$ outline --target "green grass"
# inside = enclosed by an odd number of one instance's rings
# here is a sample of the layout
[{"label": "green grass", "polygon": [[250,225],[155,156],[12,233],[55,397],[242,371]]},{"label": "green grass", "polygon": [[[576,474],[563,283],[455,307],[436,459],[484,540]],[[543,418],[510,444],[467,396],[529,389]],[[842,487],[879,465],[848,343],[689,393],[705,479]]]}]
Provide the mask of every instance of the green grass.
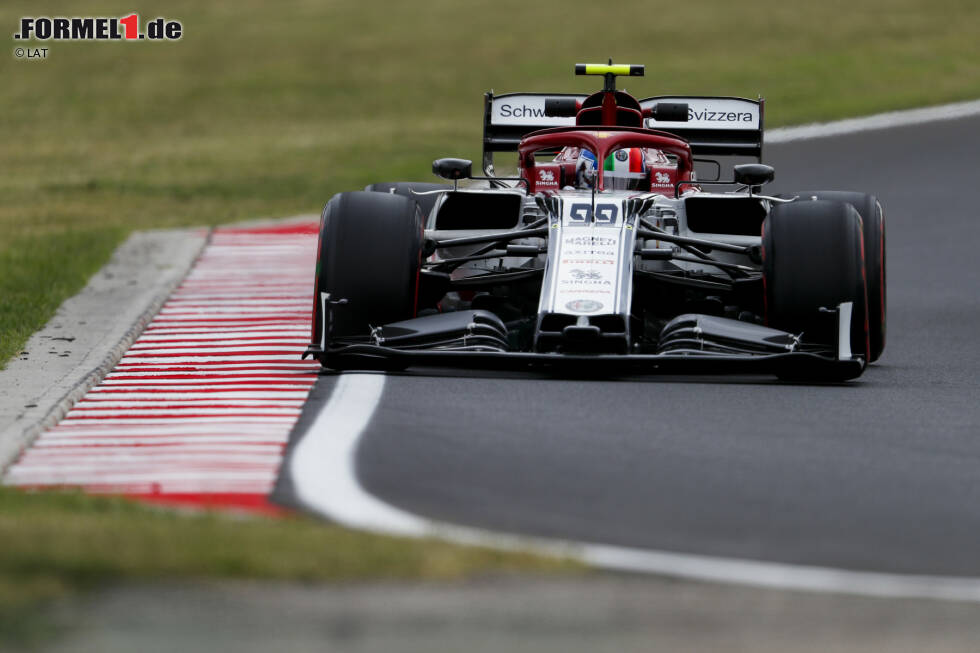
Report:
[{"label": "green grass", "polygon": [[[16,60],[11,53],[0,57],[0,141],[0,364],[18,351],[27,336],[106,259],[109,251],[132,229],[220,223],[238,219],[317,211],[331,194],[380,180],[427,179],[430,160],[441,155],[478,156],[483,91],[589,91],[597,81],[570,75],[573,62],[605,60],[647,64],[647,78],[625,82],[635,94],[709,93],[767,97],[767,123],[772,126],[980,97],[980,63],[975,44],[980,28],[980,4],[972,0],[868,0],[858,3],[763,0],[746,5],[723,0],[676,3],[572,1],[561,6],[523,1],[372,3],[243,0],[207,3],[178,0],[140,4],[143,20],[161,15],[183,21],[185,37],[177,43],[46,43],[50,56],[44,61]],[[84,10],[75,2],[46,2],[43,15],[123,15],[134,8],[127,0],[107,0]],[[17,0],[0,5],[0,26],[12,34],[20,17],[39,14],[36,3]]]},{"label": "green grass", "polygon": [[11,641],[32,636],[30,615],[47,602],[112,583],[166,579],[205,579],[228,578],[274,579],[310,582],[423,579],[449,581],[486,573],[580,573],[582,565],[566,560],[473,547],[463,547],[436,540],[403,539],[362,534],[297,516],[283,519],[247,518],[210,513],[178,513],[144,506],[125,499],[59,492],[31,493],[0,487],[0,650],[6,637]]},{"label": "green grass", "polygon": [[125,231],[120,227],[103,227],[92,225],[87,228],[69,227],[59,233],[44,235],[26,233],[12,237],[0,249],[0,361],[4,361],[19,350],[22,343],[52,316],[53,310],[65,299],[77,293],[84,285],[89,275],[107,260]]}]

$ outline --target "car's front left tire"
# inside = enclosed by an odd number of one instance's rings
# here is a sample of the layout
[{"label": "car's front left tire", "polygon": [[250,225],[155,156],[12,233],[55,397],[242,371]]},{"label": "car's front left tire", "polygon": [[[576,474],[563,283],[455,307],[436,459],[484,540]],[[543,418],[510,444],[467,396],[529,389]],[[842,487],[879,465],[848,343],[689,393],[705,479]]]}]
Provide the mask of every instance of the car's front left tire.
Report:
[{"label": "car's front left tire", "polygon": [[370,335],[370,327],[412,318],[416,315],[423,231],[421,214],[416,203],[401,195],[375,192],[354,191],[334,195],[322,212],[318,251],[313,343],[322,349],[332,338]]}]

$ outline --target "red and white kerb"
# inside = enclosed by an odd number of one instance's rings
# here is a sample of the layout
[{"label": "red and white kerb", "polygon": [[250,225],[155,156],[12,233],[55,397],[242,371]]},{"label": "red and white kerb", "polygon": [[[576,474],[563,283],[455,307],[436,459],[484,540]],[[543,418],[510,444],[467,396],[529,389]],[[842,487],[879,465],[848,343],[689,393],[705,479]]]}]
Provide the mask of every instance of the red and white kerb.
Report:
[{"label": "red and white kerb", "polygon": [[92,492],[125,494],[159,502],[235,507],[263,511],[276,510],[266,499],[275,482],[288,436],[316,379],[319,363],[299,360],[310,334],[312,278],[315,263],[317,223],[301,223],[269,228],[219,228],[182,285],[172,295],[155,318],[107,377],[82,398],[59,424],[42,434],[10,469],[3,483],[29,487],[76,486]]}]

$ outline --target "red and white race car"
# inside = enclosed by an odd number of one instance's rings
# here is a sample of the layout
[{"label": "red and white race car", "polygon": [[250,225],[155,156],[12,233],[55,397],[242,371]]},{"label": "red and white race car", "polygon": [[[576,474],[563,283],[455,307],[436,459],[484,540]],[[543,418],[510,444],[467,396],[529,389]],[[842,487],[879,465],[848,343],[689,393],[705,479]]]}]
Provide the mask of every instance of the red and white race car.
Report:
[{"label": "red and white race car", "polygon": [[[783,198],[761,194],[761,187],[773,179],[773,168],[762,164],[764,102],[742,98],[661,96],[638,100],[616,87],[616,76],[642,76],[644,67],[610,64],[577,64],[576,74],[603,76],[603,88],[592,95],[530,94],[485,95],[482,175],[474,176],[470,160],[435,160],[432,171],[452,185],[405,182],[372,184],[365,190],[337,194],[325,205],[321,224],[312,338],[307,352],[328,368],[402,368],[415,365],[702,373],[724,372],[771,373],[785,379],[852,379],[882,354],[885,341],[885,262],[883,209],[873,195],[835,191],[803,192]],[[516,175],[496,175],[494,154],[517,152]],[[723,163],[734,160],[732,179],[719,180]]]}]

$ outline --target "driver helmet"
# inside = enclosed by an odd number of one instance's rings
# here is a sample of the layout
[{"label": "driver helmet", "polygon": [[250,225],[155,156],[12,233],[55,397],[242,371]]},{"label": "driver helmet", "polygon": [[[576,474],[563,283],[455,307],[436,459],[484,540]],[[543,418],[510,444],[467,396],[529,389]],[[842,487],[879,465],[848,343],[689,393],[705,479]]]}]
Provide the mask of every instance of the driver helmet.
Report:
[{"label": "driver helmet", "polygon": [[[625,148],[616,151],[607,156],[603,166],[606,190],[642,190],[646,179],[645,157],[641,148]],[[589,150],[581,149],[576,168],[576,177],[577,187],[581,189],[589,189],[593,188],[597,178],[597,156]]]}]

